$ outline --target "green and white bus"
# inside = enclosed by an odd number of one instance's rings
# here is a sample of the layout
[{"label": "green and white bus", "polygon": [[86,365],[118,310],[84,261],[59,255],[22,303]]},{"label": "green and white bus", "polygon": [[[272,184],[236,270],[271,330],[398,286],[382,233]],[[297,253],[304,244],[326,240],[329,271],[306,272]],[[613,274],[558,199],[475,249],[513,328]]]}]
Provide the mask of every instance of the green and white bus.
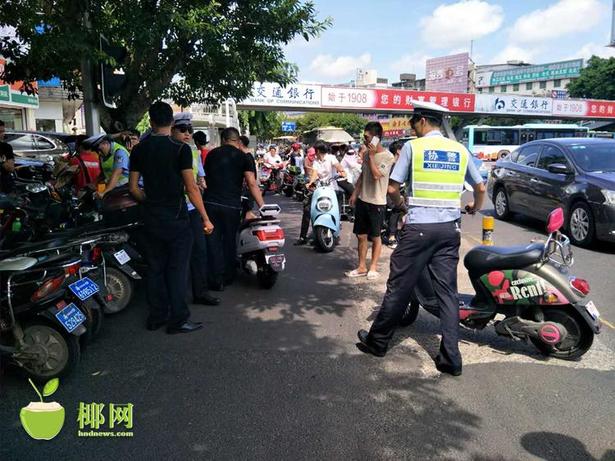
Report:
[{"label": "green and white bus", "polygon": [[504,157],[514,150],[518,146],[534,140],[575,137],[588,137],[589,128],[573,124],[523,124],[525,125],[505,126],[475,125],[470,125],[463,128],[462,143],[477,157],[484,160],[496,160]]}]

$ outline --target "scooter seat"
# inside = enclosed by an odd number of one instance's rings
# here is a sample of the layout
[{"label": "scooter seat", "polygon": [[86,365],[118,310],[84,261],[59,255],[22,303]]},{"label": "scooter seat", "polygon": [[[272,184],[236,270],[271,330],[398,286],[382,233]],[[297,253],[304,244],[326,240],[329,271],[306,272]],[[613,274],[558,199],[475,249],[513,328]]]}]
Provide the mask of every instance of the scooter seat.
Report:
[{"label": "scooter seat", "polygon": [[30,268],[37,263],[37,259],[29,257],[16,257],[12,258],[7,258],[0,261],[0,272],[13,272],[22,271]]},{"label": "scooter seat", "polygon": [[469,251],[464,259],[464,264],[470,273],[483,274],[495,270],[521,269],[541,261],[544,249],[544,245],[540,243],[536,243],[527,246],[505,247],[479,246]]}]

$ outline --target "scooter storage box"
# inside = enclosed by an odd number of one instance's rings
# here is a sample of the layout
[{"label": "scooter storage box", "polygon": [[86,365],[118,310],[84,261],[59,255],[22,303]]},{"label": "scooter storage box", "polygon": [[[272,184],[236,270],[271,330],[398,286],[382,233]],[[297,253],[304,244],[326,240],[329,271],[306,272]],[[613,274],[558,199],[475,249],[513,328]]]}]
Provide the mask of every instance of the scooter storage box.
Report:
[{"label": "scooter storage box", "polygon": [[121,226],[139,222],[141,215],[141,208],[138,202],[132,196],[129,192],[127,187],[125,186],[113,190],[106,194],[103,199],[102,210],[103,218],[106,223],[111,226]]}]

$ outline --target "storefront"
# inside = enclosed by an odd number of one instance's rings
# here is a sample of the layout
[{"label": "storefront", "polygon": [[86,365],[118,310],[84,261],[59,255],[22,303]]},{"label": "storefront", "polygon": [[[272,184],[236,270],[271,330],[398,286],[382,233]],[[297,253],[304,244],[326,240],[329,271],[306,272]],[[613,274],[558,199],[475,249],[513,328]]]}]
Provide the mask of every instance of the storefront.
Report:
[{"label": "storefront", "polygon": [[[21,82],[17,82],[13,84],[8,84],[0,79],[0,118],[9,130],[35,130],[35,125],[34,110],[39,107],[39,99],[37,95],[29,95],[20,91],[21,86]],[[0,74],[5,63],[5,60],[0,58]]]}]

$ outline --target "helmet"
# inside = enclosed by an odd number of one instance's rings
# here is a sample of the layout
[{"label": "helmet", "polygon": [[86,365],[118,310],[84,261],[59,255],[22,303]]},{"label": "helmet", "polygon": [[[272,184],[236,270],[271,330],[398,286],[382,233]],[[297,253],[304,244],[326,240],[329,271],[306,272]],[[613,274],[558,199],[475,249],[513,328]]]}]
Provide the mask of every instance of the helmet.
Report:
[{"label": "helmet", "polygon": [[293,143],[291,146],[293,150],[299,150],[301,147],[302,146],[298,143]]}]

